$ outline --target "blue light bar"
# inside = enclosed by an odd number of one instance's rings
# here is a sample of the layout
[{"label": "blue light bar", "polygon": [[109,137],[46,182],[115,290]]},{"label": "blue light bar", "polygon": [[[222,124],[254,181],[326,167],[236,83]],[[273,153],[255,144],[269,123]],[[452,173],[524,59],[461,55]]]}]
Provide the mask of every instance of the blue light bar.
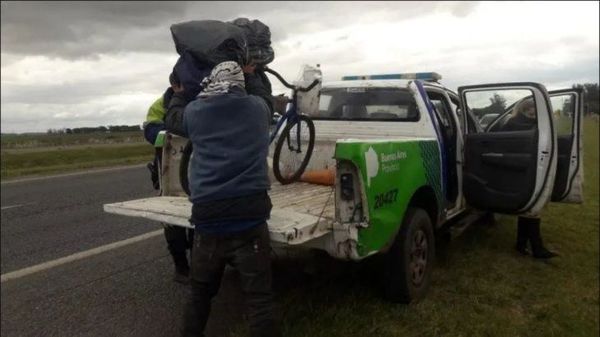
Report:
[{"label": "blue light bar", "polygon": [[346,76],[342,77],[342,81],[351,80],[396,80],[400,79],[404,80],[409,79],[416,79],[428,81],[437,81],[443,78],[440,74],[433,72],[420,72],[418,73],[406,73],[392,74],[370,75],[350,76]]}]

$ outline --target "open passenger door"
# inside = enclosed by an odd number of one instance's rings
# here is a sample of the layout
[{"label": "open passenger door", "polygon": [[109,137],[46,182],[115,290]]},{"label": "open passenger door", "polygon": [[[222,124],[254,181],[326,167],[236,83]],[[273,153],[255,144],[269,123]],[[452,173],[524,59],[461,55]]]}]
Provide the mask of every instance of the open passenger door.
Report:
[{"label": "open passenger door", "polygon": [[[557,150],[550,98],[544,86],[536,83],[504,83],[459,87],[459,93],[462,110],[472,114],[480,119],[489,114],[497,114],[499,120],[495,121],[493,127],[482,131],[466,131],[464,144],[463,192],[467,203],[476,208],[500,213],[515,214],[537,214],[549,199],[553,186],[557,160]],[[464,130],[469,130],[465,125]]]},{"label": "open passenger door", "polygon": [[583,112],[583,88],[572,88],[549,92],[551,102],[553,110],[554,124],[556,125],[557,143],[557,164],[556,175],[552,194],[551,201],[556,202],[582,203],[583,199],[582,187],[583,179],[582,144],[582,137],[581,128]]}]

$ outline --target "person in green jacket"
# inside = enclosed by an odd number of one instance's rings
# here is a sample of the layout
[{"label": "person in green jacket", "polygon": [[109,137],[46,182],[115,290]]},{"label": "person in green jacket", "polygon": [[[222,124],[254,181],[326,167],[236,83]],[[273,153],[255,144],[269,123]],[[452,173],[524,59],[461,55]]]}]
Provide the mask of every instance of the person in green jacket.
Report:
[{"label": "person in green jacket", "polygon": [[[163,223],[165,237],[168,249],[173,259],[175,266],[175,270],[174,281],[184,284],[189,283],[189,265],[187,257],[187,250],[192,248],[193,230],[186,230],[186,228],[178,226],[173,226]],[[166,92],[153,103],[148,110],[144,124],[144,137],[150,144],[155,145],[159,132],[165,129],[164,121],[166,110],[165,108],[173,94],[173,90],[170,87]],[[159,169],[162,156],[162,147],[155,147],[156,151],[153,162],[148,164],[154,188],[160,190],[159,179]],[[171,83],[178,83],[176,78],[173,74],[170,78]]]}]

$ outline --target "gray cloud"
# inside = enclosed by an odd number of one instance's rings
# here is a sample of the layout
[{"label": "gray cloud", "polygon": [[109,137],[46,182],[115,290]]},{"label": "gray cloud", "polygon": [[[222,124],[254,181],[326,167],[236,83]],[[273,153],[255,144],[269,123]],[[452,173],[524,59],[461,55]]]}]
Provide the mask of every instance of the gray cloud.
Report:
[{"label": "gray cloud", "polygon": [[3,52],[19,54],[42,55],[72,58],[128,50],[145,51],[173,49],[168,29],[162,34],[156,34],[161,22],[170,22],[175,17],[183,15],[186,7],[184,3],[162,2],[143,3],[103,2],[12,2],[3,4],[1,15],[1,37]]},{"label": "gray cloud", "polygon": [[[130,51],[172,52],[174,48],[169,29],[171,24],[184,21],[210,19],[229,20],[242,16],[259,19],[271,27],[273,42],[279,41],[292,34],[321,30],[357,22],[374,22],[387,19],[402,20],[417,17],[432,12],[447,11],[458,16],[465,16],[476,7],[476,3],[430,2],[246,2],[227,1],[223,2],[2,2],[1,21],[1,46],[4,53],[27,55],[43,55],[70,59],[93,56],[97,54]],[[366,11],[374,14],[366,15]]]},{"label": "gray cloud", "polygon": [[143,81],[134,82],[129,78],[116,77],[103,80],[101,85],[94,79],[87,79],[76,82],[72,82],[59,84],[27,85],[17,84],[11,85],[10,90],[2,90],[1,97],[3,104],[11,104],[25,102],[29,104],[53,104],[72,105],[84,103],[99,97],[111,96],[129,92],[133,89],[137,92],[153,92],[157,89],[155,83],[161,80],[165,82],[165,74],[156,74],[155,78],[149,77],[145,77]]},{"label": "gray cloud", "polygon": [[[288,79],[294,79],[302,63],[321,63],[326,80],[338,80],[341,75],[409,71],[438,71],[445,77],[441,82],[453,89],[460,85],[492,82],[529,80],[544,83],[550,88],[569,86],[573,83],[598,81],[598,44],[574,30],[553,40],[532,35],[525,42],[509,41],[500,46],[494,39],[474,39],[475,34],[446,34],[443,20],[425,20],[426,25],[387,34],[394,37],[395,48],[388,49],[385,40],[367,49],[356,44],[355,32],[373,25],[395,23],[441,13],[453,16],[451,22],[468,22],[479,4],[470,2],[258,2],[1,2],[2,100],[2,132],[44,131],[49,128],[126,124],[141,124],[148,106],[166,89],[168,75],[176,56],[169,28],[170,24],[191,20],[216,19],[225,21],[242,16],[260,20],[270,26],[276,57],[273,66]],[[418,32],[428,39],[427,46],[414,47],[400,45]],[[285,90],[272,78],[274,92],[281,93]],[[56,66],[59,71],[48,71],[41,65]],[[382,61],[372,55],[382,51]],[[450,43],[436,44],[438,37]],[[314,34],[324,32],[326,37]]]}]

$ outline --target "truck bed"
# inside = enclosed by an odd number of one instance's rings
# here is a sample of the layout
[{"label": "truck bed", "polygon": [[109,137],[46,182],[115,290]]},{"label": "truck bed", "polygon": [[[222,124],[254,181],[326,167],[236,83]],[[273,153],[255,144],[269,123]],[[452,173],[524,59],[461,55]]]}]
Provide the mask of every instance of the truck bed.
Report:
[{"label": "truck bed", "polygon": [[[271,240],[291,245],[301,244],[331,232],[331,224],[335,216],[333,186],[325,186],[299,182],[287,185],[282,185],[278,183],[273,183],[269,192],[273,205],[271,216],[268,222]],[[159,196],[104,205],[104,210],[109,213],[145,218],[161,222],[187,227],[191,227],[188,220],[191,215],[191,204],[186,197]]]}]

